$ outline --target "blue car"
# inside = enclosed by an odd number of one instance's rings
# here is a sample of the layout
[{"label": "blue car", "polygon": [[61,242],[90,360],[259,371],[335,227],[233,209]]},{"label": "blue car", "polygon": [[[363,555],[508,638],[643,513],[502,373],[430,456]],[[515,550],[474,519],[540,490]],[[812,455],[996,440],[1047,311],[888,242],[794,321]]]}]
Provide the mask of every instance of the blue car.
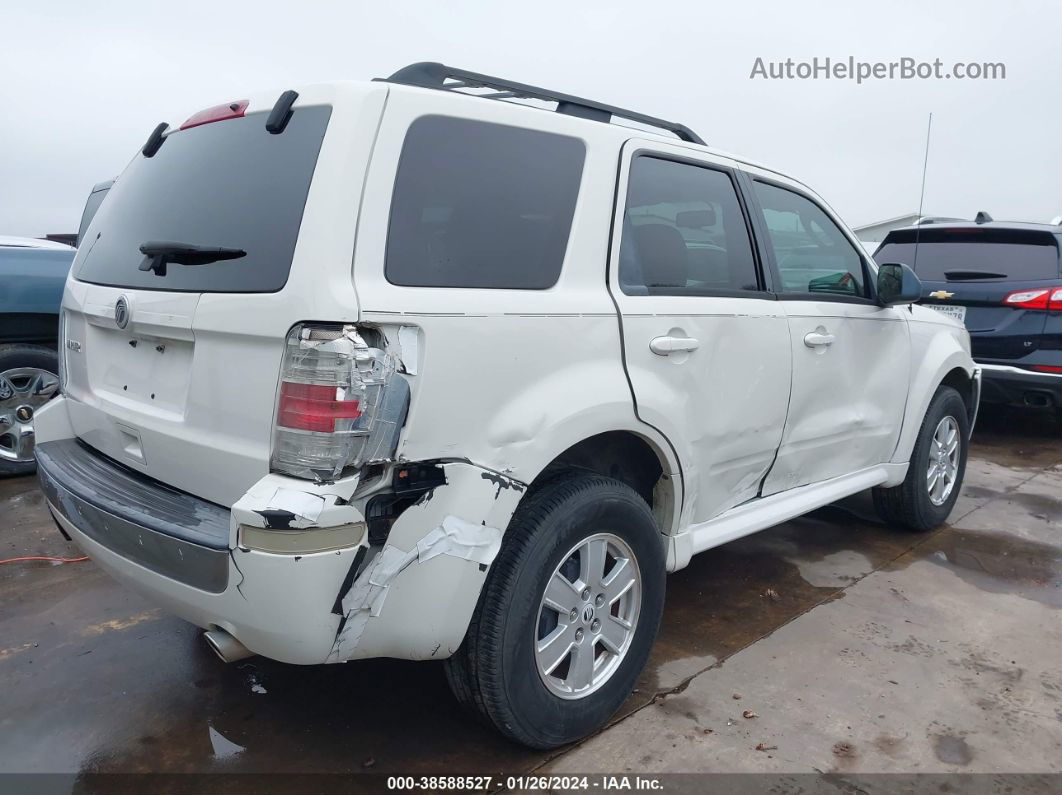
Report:
[{"label": "blue car", "polygon": [[59,391],[57,344],[58,335],[58,314],[66,277],[76,251],[73,247],[30,239],[0,237],[0,475],[26,474],[34,470],[32,422],[35,411]]},{"label": "blue car", "polygon": [[890,232],[874,256],[878,263],[904,262],[913,268],[924,285],[923,304],[951,316],[966,326],[971,337],[973,359],[983,368],[982,402],[1053,409],[1062,428],[1062,226],[1057,225],[993,221],[986,213],[980,213],[974,222],[927,223]]},{"label": "blue car", "polygon": [[[66,278],[76,251],[74,247],[39,239],[0,236],[0,476],[27,474],[35,471],[33,425],[34,412],[59,392],[59,364],[57,349],[59,312]],[[82,235],[112,183],[104,182],[94,187],[86,204],[81,223]]]}]

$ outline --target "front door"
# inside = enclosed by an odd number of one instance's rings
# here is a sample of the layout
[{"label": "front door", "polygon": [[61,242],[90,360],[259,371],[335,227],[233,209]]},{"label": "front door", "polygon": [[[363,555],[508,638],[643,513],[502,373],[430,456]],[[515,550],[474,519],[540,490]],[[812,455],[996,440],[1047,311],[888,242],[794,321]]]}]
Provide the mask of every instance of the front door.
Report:
[{"label": "front door", "polygon": [[751,181],[767,244],[766,255],[773,263],[779,298],[789,321],[793,360],[792,396],[776,463],[764,483],[763,496],[848,474],[890,460],[898,439],[905,410],[910,373],[910,341],[906,319],[907,307],[885,308],[874,302],[871,283],[873,271],[847,235],[818,203],[795,187],[757,178]]},{"label": "front door", "polygon": [[625,364],[640,419],[663,432],[676,448],[684,484],[683,523],[700,523],[756,496],[781,440],[789,396],[792,357],[786,313],[782,304],[770,293],[752,243],[747,212],[737,192],[733,162],[662,144],[632,141],[624,148],[610,268],[610,287],[621,314]]}]

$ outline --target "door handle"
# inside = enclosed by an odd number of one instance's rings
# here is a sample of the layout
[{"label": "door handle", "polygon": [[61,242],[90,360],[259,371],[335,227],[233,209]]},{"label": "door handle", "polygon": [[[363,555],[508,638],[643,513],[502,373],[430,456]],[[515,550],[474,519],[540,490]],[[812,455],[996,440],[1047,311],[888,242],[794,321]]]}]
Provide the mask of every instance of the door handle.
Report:
[{"label": "door handle", "polygon": [[804,342],[807,347],[812,348],[824,347],[832,345],[835,340],[834,335],[827,333],[824,331],[815,331],[807,334],[804,338]]},{"label": "door handle", "polygon": [[675,352],[691,352],[699,349],[699,342],[696,338],[686,337],[661,336],[652,339],[649,344],[650,350],[657,355],[666,356]]}]

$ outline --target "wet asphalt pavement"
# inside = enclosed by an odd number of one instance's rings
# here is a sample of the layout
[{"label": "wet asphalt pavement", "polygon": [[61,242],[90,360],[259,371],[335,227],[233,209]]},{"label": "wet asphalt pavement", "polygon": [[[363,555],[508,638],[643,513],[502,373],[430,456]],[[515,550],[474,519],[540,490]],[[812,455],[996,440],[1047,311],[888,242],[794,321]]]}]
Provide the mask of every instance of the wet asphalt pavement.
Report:
[{"label": "wet asphalt pavement", "polygon": [[[612,727],[579,748],[547,754],[515,747],[461,713],[450,696],[440,664],[380,660],[311,667],[290,666],[255,658],[225,667],[207,648],[194,627],[165,614],[104,576],[91,562],[73,564],[17,563],[0,568],[0,772],[302,772],[415,774],[447,772],[511,774],[546,768],[592,767],[585,749],[602,748],[593,758],[608,770],[639,765],[623,733],[653,718],[657,732],[688,722],[699,707],[652,713],[660,705],[727,673],[723,690],[753,688],[754,658],[744,687],[741,667],[721,665],[738,652],[749,656],[797,630],[797,619],[824,615],[838,599],[858,603],[856,588],[865,578],[906,572],[908,591],[945,569],[979,593],[1019,597],[1005,621],[1012,628],[1045,620],[1036,610],[1062,608],[1062,519],[1062,496],[1055,488],[1062,470],[1062,433],[1049,414],[985,408],[979,422],[964,489],[947,528],[922,536],[881,526],[864,495],[695,557],[688,568],[670,577],[663,625],[645,675]],[[0,559],[21,555],[80,555],[55,529],[32,478],[0,480]],[[1055,677],[1029,695],[1023,708],[1053,720],[1062,751],[1062,678]],[[967,737],[960,727],[926,740],[925,755],[951,770],[962,770]],[[773,688],[800,679],[802,664],[790,644],[786,664],[773,667]],[[908,772],[924,752],[919,747],[908,756],[884,753],[875,756],[877,768]],[[934,679],[933,658],[914,644],[908,650],[926,679]],[[758,701],[758,712],[806,710],[777,696]],[[846,695],[849,724],[863,714],[859,692]],[[705,769],[676,757],[662,770]],[[700,717],[697,731],[706,736],[725,730]],[[1045,654],[1062,650],[1059,637],[1045,637]],[[663,751],[640,762],[648,767],[668,757]],[[817,642],[830,639],[829,623],[822,625]],[[833,761],[846,756],[844,745],[833,748]],[[1040,735],[1029,742],[1035,750],[1046,740]],[[848,665],[870,667],[855,657]]]}]

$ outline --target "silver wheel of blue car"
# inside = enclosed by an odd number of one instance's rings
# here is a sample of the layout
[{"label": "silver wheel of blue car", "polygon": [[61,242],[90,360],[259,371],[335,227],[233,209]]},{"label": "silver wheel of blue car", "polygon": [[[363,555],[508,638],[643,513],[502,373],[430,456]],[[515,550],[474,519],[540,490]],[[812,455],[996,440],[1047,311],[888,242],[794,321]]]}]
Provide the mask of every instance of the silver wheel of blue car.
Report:
[{"label": "silver wheel of blue car", "polygon": [[34,462],[34,444],[33,421],[37,411],[58,393],[59,381],[57,374],[36,367],[16,367],[0,372],[0,460],[20,464]]}]

